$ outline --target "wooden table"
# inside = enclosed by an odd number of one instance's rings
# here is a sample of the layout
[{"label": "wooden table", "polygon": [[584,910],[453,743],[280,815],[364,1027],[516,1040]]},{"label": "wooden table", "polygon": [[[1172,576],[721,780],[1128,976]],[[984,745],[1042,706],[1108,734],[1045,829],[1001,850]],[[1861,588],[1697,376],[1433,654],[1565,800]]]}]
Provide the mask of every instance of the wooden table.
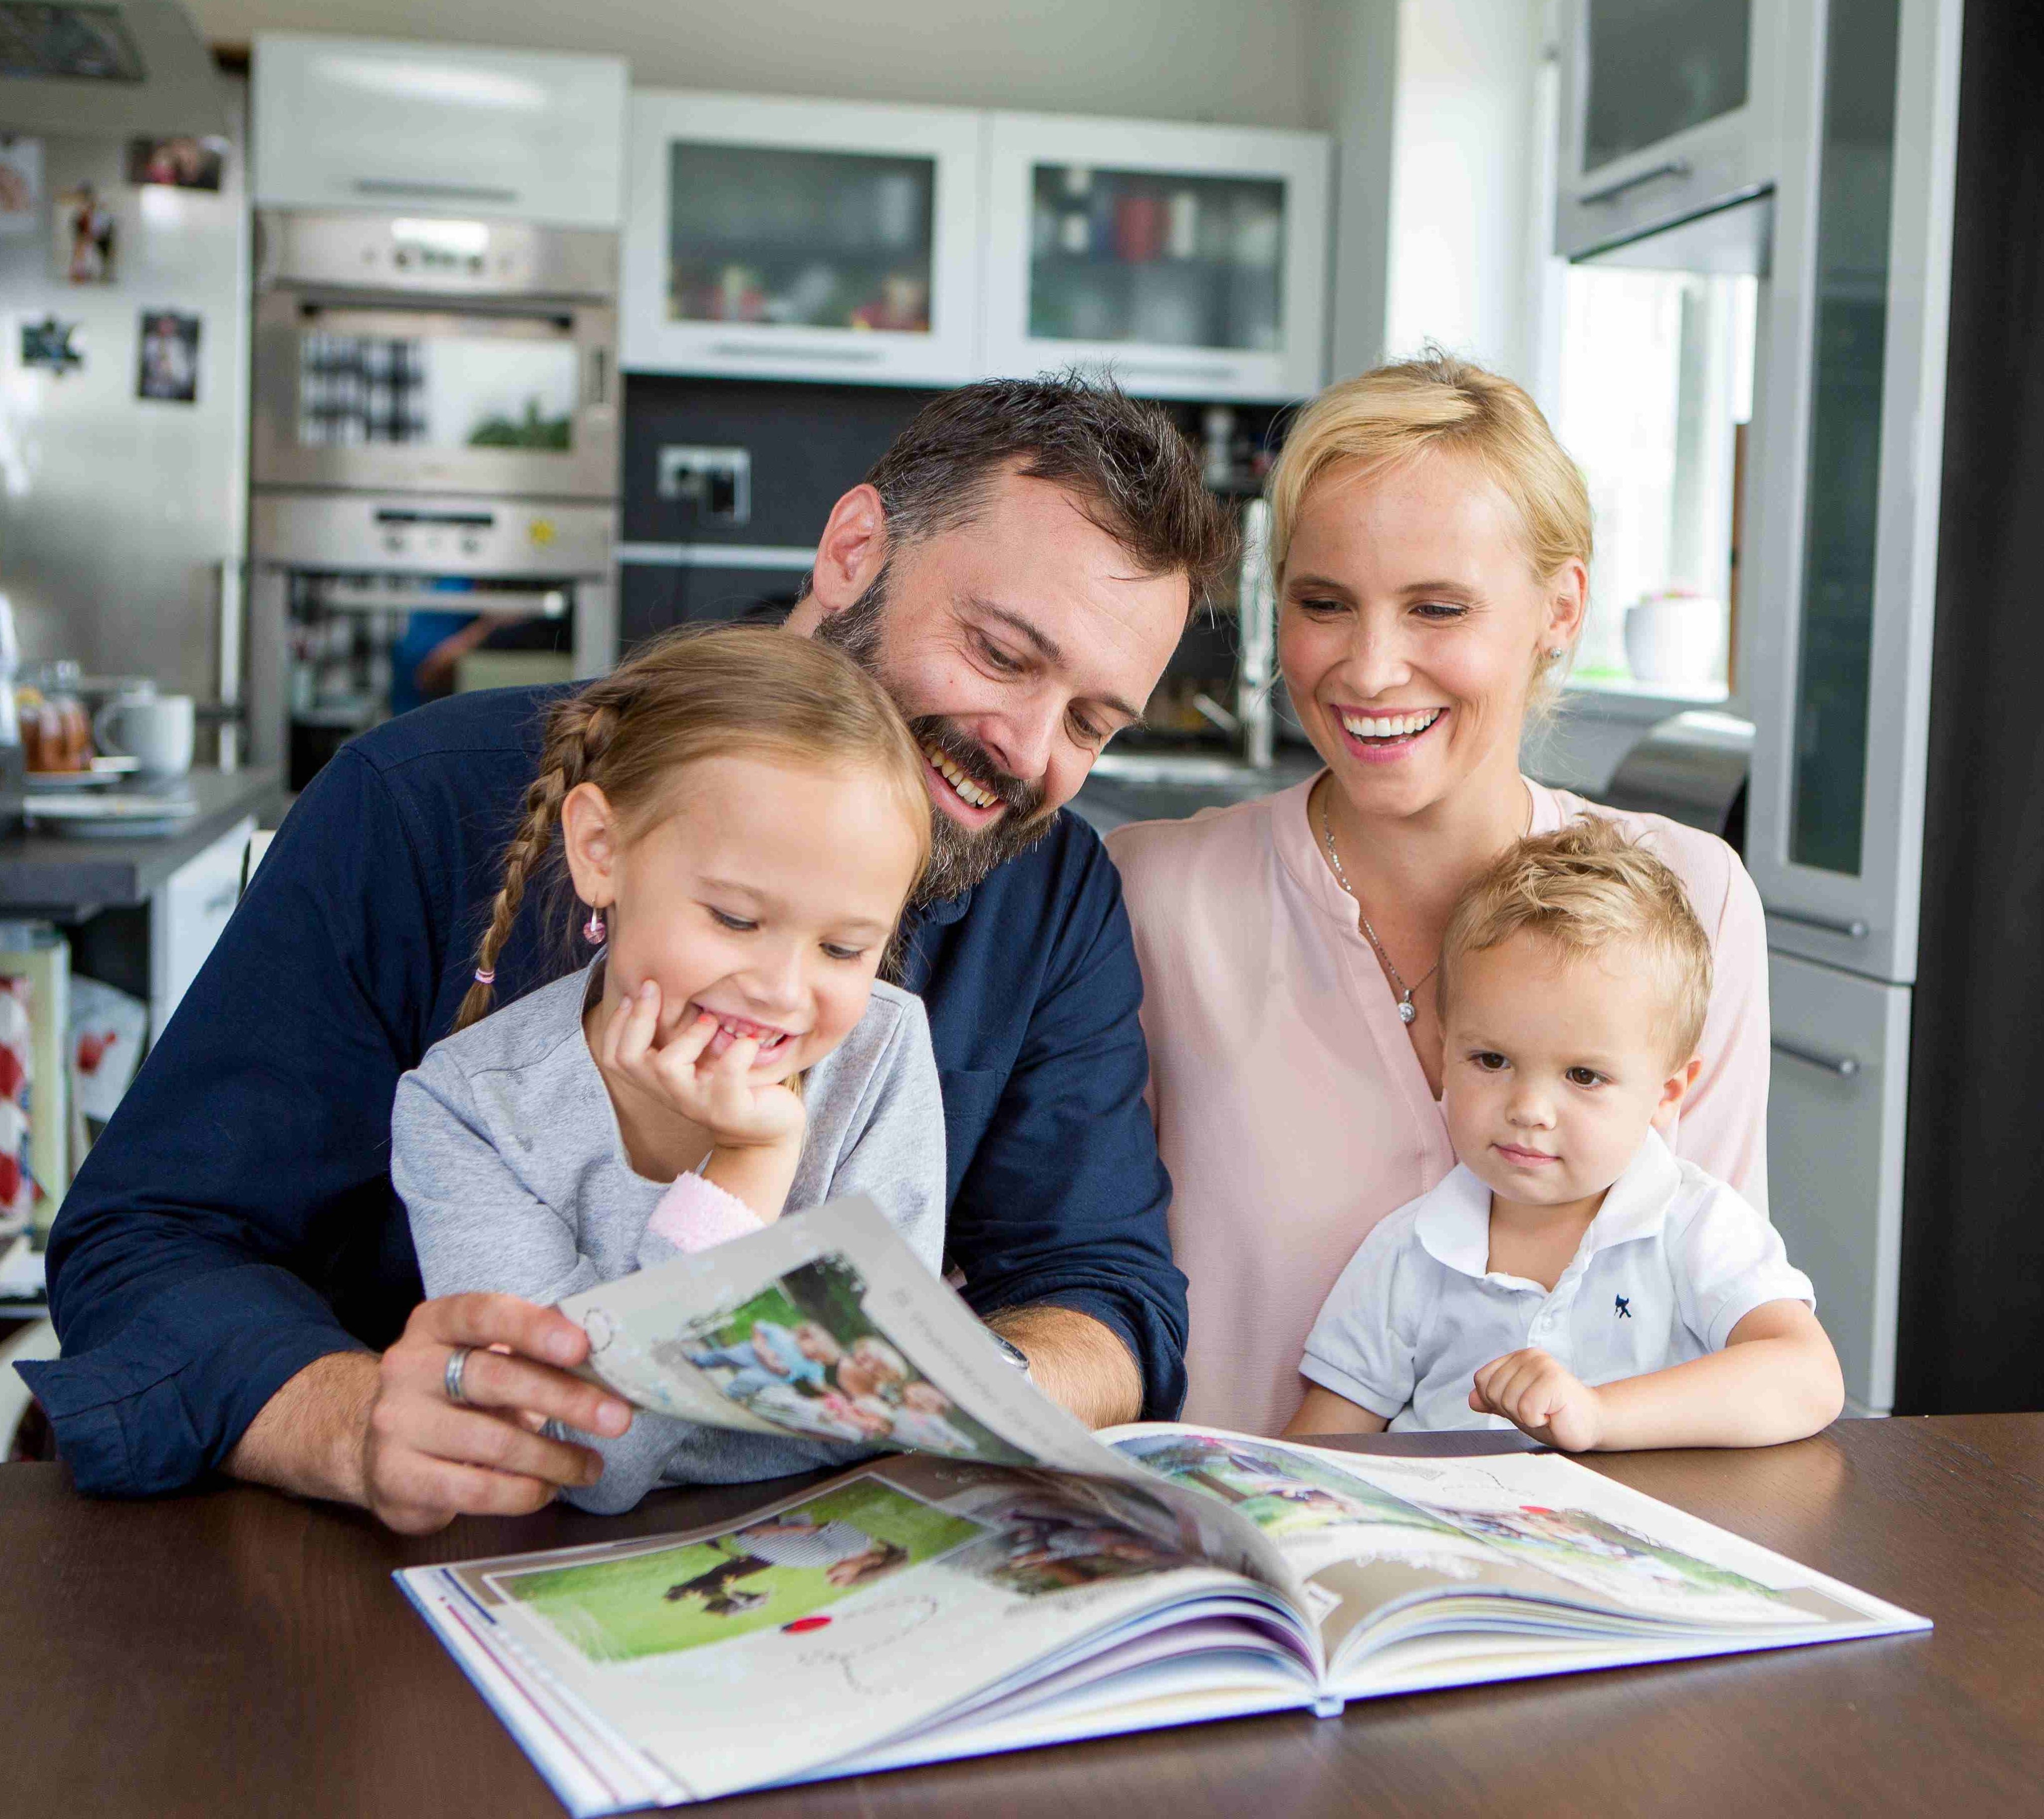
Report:
[{"label": "wooden table", "polygon": [[[1296,1813],[1733,1816],[1956,1813],[1968,1819],[2044,1810],[2044,1414],[1846,1422],[1812,1441],[1759,1453],[1644,1454],[1595,1461],[1613,1477],[1934,1619],[1934,1633],[1380,1701],[1325,1721],[1289,1714],[1174,1730],[743,1797],[727,1806],[753,1817],[942,1815],[1256,1819]],[[670,1529],[735,1515],[763,1499],[759,1486],[658,1495],[623,1519],[551,1511],[519,1522],[466,1521],[425,1541],[394,1538],[358,1514],[236,1487],[148,1504],[81,1500],[58,1465],[0,1466],[0,1710],[6,1713],[8,1809],[23,1813],[326,1815],[557,1819],[563,1809],[388,1579],[395,1566]],[[1361,1443],[1360,1450],[1424,1451],[1410,1439]]]}]

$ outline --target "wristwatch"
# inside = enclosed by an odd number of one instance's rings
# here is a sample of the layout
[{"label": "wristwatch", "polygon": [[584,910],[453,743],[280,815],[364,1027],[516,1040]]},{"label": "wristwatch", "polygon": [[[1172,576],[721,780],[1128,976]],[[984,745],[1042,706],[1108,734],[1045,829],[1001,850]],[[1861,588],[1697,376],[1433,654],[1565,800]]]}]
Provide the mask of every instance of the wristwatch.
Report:
[{"label": "wristwatch", "polygon": [[989,1328],[989,1337],[1006,1361],[1020,1371],[1026,1380],[1031,1377],[1031,1366],[1028,1355],[1018,1346],[997,1331]]}]

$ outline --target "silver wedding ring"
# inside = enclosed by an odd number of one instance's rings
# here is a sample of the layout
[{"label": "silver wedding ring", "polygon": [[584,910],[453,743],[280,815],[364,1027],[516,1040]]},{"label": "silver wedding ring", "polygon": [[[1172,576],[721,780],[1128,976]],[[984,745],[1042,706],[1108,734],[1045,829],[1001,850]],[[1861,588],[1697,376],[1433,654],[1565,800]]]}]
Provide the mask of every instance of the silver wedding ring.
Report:
[{"label": "silver wedding ring", "polygon": [[448,1357],[444,1370],[444,1385],[448,1399],[455,1404],[464,1404],[467,1401],[463,1391],[463,1379],[466,1366],[473,1349],[463,1345],[453,1348]]}]

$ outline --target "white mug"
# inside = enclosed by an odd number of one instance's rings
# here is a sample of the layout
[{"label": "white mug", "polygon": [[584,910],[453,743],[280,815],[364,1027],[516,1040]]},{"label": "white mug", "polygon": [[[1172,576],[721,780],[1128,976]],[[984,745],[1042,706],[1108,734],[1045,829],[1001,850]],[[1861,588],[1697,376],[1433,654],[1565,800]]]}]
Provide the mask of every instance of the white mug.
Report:
[{"label": "white mug", "polygon": [[194,756],[195,719],[194,699],[187,696],[136,696],[119,698],[102,707],[93,719],[94,743],[103,754],[135,757],[144,773],[156,776],[179,776],[190,770]]}]

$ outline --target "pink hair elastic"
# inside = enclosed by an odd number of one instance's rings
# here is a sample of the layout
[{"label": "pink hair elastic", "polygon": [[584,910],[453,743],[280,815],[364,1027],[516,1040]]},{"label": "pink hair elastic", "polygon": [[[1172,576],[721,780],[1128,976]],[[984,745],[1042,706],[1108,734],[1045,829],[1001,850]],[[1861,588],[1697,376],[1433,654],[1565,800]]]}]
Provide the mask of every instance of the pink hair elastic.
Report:
[{"label": "pink hair elastic", "polygon": [[478,969],[472,975],[476,984],[486,986],[492,985],[495,982],[496,974],[494,970]]}]

